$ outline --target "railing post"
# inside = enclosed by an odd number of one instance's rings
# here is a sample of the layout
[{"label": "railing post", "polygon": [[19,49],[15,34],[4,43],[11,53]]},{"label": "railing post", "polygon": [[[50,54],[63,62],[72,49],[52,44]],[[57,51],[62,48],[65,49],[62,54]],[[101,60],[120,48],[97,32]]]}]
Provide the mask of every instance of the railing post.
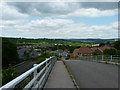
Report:
[{"label": "railing post", "polygon": [[104,59],[104,55],[102,55],[102,62]]},{"label": "railing post", "polygon": [[[46,63],[46,71],[49,66],[47,66],[48,64],[47,60]],[[47,58],[46,57],[46,59],[47,59]]]},{"label": "railing post", "polygon": [[[37,68],[33,73],[33,78],[36,77],[37,73]],[[36,80],[34,83],[34,87],[37,83],[37,82]],[[38,64],[33,64],[33,68],[34,67]]]},{"label": "railing post", "polygon": [[111,62],[112,60],[112,54],[111,56]]},{"label": "railing post", "polygon": [[96,56],[96,61],[97,59],[97,54]]}]

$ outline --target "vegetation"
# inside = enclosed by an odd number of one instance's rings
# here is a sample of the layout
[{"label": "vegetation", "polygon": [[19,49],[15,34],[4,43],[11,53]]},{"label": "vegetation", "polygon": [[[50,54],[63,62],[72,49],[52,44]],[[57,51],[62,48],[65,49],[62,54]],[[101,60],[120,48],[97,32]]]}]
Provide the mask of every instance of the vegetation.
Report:
[{"label": "vegetation", "polygon": [[52,56],[57,56],[58,60],[60,59],[58,56],[58,54],[52,53],[45,53],[45,52],[41,54],[42,55],[38,57],[40,58],[36,59],[36,63],[39,63],[43,61],[47,58],[51,57]]},{"label": "vegetation", "polygon": [[114,48],[110,48],[112,49],[105,49],[104,52],[105,55],[117,55],[118,53],[118,51]]},{"label": "vegetation", "polygon": [[102,39],[96,40],[98,39],[49,39],[45,38],[39,39],[33,39],[19,38],[8,38],[11,42],[16,43],[18,46],[21,45],[19,46],[24,45],[51,45],[60,44],[64,45],[79,46],[92,46],[92,44],[98,42],[98,41],[102,42],[106,40],[100,40]]},{"label": "vegetation", "polygon": [[[113,41],[107,41],[103,43],[99,43],[101,44],[98,46],[103,46],[107,44],[110,45],[111,45],[115,48],[107,49],[105,49],[103,54],[106,55],[120,55],[120,40],[116,41],[115,42]],[[93,54],[96,55],[96,53]]]},{"label": "vegetation", "polygon": [[117,41],[113,43],[114,48],[118,49],[117,50],[117,54],[120,55],[120,40]]},{"label": "vegetation", "polygon": [[15,44],[10,42],[7,38],[2,38],[2,65],[3,67],[7,67],[10,65],[8,64],[15,65],[19,60],[17,50],[17,48]]},{"label": "vegetation", "polygon": [[80,42],[83,43],[81,42],[86,43],[95,43],[93,44],[97,43],[96,44],[109,42],[113,42],[116,40],[114,39],[53,39],[43,38],[35,39],[21,38],[9,38],[12,42],[17,43],[27,43],[25,42],[34,43],[38,43],[42,42],[53,43],[59,43],[57,44],[61,43],[62,44],[66,42]]},{"label": "vegetation", "polygon": [[3,66],[2,73],[2,83],[3,85],[10,81],[16,77],[18,76],[18,74],[12,66],[19,62],[18,53],[17,52],[17,48],[15,44],[11,42],[6,38],[2,38],[2,68]]},{"label": "vegetation", "polygon": [[118,50],[120,50],[120,40],[117,41],[113,43],[114,47]]},{"label": "vegetation", "polygon": [[12,80],[18,76],[18,72],[16,72],[16,71],[10,64],[9,67],[5,69],[2,70],[2,85],[6,84],[7,83]]}]

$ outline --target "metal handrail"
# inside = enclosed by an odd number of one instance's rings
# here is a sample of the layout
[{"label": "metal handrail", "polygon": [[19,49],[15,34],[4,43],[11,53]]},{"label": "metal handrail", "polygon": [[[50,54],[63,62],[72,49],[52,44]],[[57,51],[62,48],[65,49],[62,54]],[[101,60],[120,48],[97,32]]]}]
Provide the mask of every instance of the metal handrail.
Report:
[{"label": "metal handrail", "polygon": [[[38,64],[32,68],[21,75],[11,81],[0,88],[0,90],[4,90],[3,89],[5,90],[9,88],[16,88],[14,87],[18,84],[31,74],[37,71],[37,69],[43,65],[43,64],[47,64],[46,65],[42,70],[39,71],[41,72],[37,73],[37,75],[33,77],[34,78],[30,81],[31,83],[27,83],[29,84],[24,87],[30,88],[32,85],[33,84],[34,84],[34,81],[40,76],[43,71],[45,71],[45,70],[50,72],[50,71],[52,68],[57,59],[55,58],[57,57],[53,56],[49,58],[48,58],[44,61],[39,64]],[[48,63],[46,62],[51,61]],[[47,69],[48,67],[48,71]],[[33,82],[32,82],[32,81],[33,81]]]},{"label": "metal handrail", "polygon": [[106,61],[113,62],[120,63],[120,55],[95,55],[91,56],[80,56],[79,59],[84,60],[93,60],[102,61]]}]

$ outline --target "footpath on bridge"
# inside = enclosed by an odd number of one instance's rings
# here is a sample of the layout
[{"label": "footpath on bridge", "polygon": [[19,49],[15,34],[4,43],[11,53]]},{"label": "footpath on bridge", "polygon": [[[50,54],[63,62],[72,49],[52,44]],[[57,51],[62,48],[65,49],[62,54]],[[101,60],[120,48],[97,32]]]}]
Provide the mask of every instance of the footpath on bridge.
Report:
[{"label": "footpath on bridge", "polygon": [[44,88],[75,88],[75,87],[69,75],[65,66],[62,61],[57,61],[54,66],[51,72],[49,77],[48,78],[48,79]]}]

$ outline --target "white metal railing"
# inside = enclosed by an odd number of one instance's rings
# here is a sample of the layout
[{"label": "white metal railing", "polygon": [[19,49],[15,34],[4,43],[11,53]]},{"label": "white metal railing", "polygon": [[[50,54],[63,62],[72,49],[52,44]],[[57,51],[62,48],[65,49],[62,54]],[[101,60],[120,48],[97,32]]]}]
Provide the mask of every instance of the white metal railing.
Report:
[{"label": "white metal railing", "polygon": [[106,61],[113,62],[120,63],[120,55],[95,55],[91,56],[80,56],[79,59],[82,60],[93,60],[102,61]]},{"label": "white metal railing", "polygon": [[20,82],[21,82],[30,75],[31,75],[32,73],[33,77],[27,84],[28,85],[26,85],[22,88],[23,90],[28,89],[32,89],[30,90],[38,88],[43,88],[44,85],[48,77],[51,70],[55,63],[57,59],[55,56],[51,56],[53,57],[48,58],[44,61],[39,64],[35,64],[34,67],[24,73],[11,81],[0,88],[0,90],[13,89],[15,89],[16,88],[17,90],[16,85],[20,84]]}]

